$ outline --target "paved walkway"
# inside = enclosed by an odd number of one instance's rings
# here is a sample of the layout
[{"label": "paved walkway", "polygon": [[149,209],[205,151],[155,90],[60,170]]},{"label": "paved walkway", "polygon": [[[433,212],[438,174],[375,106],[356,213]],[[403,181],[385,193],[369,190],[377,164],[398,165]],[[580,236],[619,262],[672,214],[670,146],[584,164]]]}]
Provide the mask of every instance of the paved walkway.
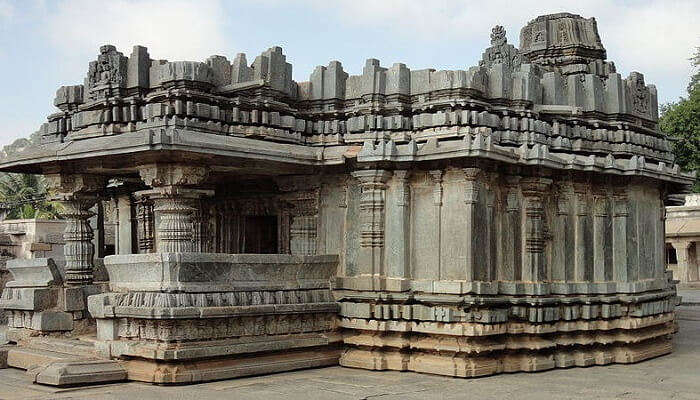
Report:
[{"label": "paved walkway", "polygon": [[30,384],[22,371],[13,369],[0,370],[0,399],[126,399],[130,400],[155,399],[171,400],[190,399],[202,400],[217,399],[255,400],[264,399],[299,399],[304,400],[327,399],[339,400],[352,399],[407,400],[448,399],[530,399],[534,400],[563,399],[617,399],[624,400],[699,399],[700,392],[700,306],[683,306],[679,312],[680,332],[674,338],[675,349],[673,354],[636,364],[555,370],[536,373],[519,373],[472,379],[461,379],[411,373],[367,371],[337,367],[300,371],[257,377],[245,378],[185,386],[157,386],[134,382],[65,389]]},{"label": "paved walkway", "polygon": [[700,306],[700,289],[694,288],[696,289],[686,288],[682,289],[677,289],[678,294],[681,298],[681,304],[686,305]]}]

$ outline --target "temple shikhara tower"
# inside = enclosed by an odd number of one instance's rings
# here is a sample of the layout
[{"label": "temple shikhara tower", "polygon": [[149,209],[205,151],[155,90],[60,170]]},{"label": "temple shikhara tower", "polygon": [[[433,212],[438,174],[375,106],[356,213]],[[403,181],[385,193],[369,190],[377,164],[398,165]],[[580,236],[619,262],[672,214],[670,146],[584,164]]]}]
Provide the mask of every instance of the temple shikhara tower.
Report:
[{"label": "temple shikhara tower", "polygon": [[[0,160],[0,171],[40,174],[47,177],[52,198],[61,204],[65,220],[65,266],[48,259],[16,259],[7,264],[14,277],[3,293],[0,305],[9,315],[8,365],[29,370],[36,382],[57,385],[127,379],[160,383],[195,382],[331,365],[378,370],[396,370],[471,377],[508,372],[635,362],[670,352],[677,298],[672,276],[665,271],[664,199],[683,190],[695,179],[674,164],[668,140],[658,129],[657,90],[637,71],[623,77],[608,60],[594,19],[564,13],[536,17],[521,29],[519,49],[507,43],[505,29],[497,25],[478,65],[461,70],[413,70],[401,63],[383,67],[378,59],[368,59],[360,75],[349,75],[338,60],[316,68],[305,83],[292,80],[292,67],[280,47],[269,48],[249,63],[245,55],[209,57],[205,62],[153,60],[145,47],[135,46],[129,56],[110,45],[101,46],[81,85],[59,87],[54,103],[59,111],[49,116],[32,147]],[[118,223],[115,247],[108,249],[95,240],[101,218],[91,218],[106,201],[114,205]]]}]

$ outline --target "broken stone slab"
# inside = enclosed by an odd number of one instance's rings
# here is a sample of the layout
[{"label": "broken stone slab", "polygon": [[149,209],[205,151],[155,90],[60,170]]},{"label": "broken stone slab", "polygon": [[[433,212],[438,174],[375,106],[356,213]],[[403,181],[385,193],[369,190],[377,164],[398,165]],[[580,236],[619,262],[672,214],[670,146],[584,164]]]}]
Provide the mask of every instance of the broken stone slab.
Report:
[{"label": "broken stone slab", "polygon": [[337,366],[342,350],[325,348],[297,351],[289,351],[282,354],[262,354],[239,357],[231,357],[168,363],[140,359],[136,358],[121,362],[128,371],[128,379],[138,381],[160,384],[183,384],[235,378],[239,377],[284,372],[302,369]]},{"label": "broken stone slab", "polygon": [[[13,311],[8,320],[8,327],[13,328],[25,328],[37,331],[51,332],[56,331],[68,331],[73,329],[73,316],[69,313],[58,311],[42,311],[38,312],[26,311]],[[13,336],[16,332],[12,329],[8,331],[8,338],[14,340]]]},{"label": "broken stone slab", "polygon": [[55,263],[52,258],[37,258],[33,259],[15,259],[7,261],[7,268],[11,273],[14,278],[14,280],[7,283],[7,287],[19,288],[24,287],[47,287],[61,283],[61,276]]},{"label": "broken stone slab", "polygon": [[62,361],[54,362],[42,367],[37,368],[27,372],[32,378],[35,383],[54,386],[65,386],[87,384],[94,384],[123,381],[127,379],[127,372],[117,361],[103,360],[86,360],[84,361]]},{"label": "broken stone slab", "polygon": [[8,348],[7,355],[7,366],[27,370],[34,369],[55,362],[59,362],[85,360],[87,357],[64,353],[57,352],[53,351],[16,346],[12,346]]},{"label": "broken stone slab", "polygon": [[28,288],[24,287],[16,288],[9,287],[4,290],[0,299],[0,308],[11,310],[16,310],[39,311],[50,309],[56,305],[58,294],[56,288]]},{"label": "broken stone slab", "polygon": [[14,347],[15,346],[10,345],[2,344],[4,345],[0,345],[0,369],[8,368],[8,353],[10,349]]}]

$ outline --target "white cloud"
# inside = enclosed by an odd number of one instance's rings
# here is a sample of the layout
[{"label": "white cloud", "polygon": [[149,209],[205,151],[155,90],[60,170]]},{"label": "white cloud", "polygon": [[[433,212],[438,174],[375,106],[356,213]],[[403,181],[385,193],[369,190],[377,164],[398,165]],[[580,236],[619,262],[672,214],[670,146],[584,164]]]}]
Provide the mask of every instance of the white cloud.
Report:
[{"label": "white cloud", "polygon": [[[393,34],[414,40],[420,45],[429,45],[438,41],[471,41],[487,43],[490,28],[498,23],[508,30],[509,41],[518,47],[520,29],[531,19],[539,15],[560,12],[570,12],[597,19],[602,41],[608,52],[608,57],[618,65],[618,70],[626,74],[634,70],[644,73],[651,83],[657,82],[675,86],[664,88],[670,99],[682,90],[690,73],[689,58],[700,43],[700,25],[696,22],[700,15],[700,2],[691,0],[666,1],[656,0],[641,2],[618,2],[602,0],[595,0],[584,2],[576,0],[543,0],[535,2],[500,0],[461,1],[457,0],[419,1],[387,0],[341,0],[330,2],[323,0],[305,0],[306,4],[323,14],[331,15],[347,27],[382,27]],[[469,60],[474,64],[478,60]]]},{"label": "white cloud", "polygon": [[183,0],[114,0],[106,1],[84,0],[68,0],[56,4],[55,9],[47,10],[45,29],[45,34],[49,41],[68,58],[69,65],[79,67],[81,72],[87,69],[87,61],[96,57],[100,45],[113,44],[128,57],[134,45],[143,45],[147,47],[152,58],[165,58],[171,60],[202,60],[225,49],[230,42],[226,37],[223,29],[224,15],[220,1],[214,0],[187,1]]},{"label": "white cloud", "polygon": [[15,12],[14,6],[8,1],[10,0],[0,0],[0,21],[12,18],[14,16]]}]

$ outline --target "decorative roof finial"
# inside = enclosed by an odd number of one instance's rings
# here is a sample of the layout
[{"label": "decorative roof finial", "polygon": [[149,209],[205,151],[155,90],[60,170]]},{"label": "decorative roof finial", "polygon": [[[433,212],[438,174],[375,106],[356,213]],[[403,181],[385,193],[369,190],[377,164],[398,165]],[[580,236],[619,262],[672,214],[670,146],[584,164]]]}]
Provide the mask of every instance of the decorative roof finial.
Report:
[{"label": "decorative roof finial", "polygon": [[507,43],[506,32],[503,26],[497,25],[492,28],[491,39],[491,45],[494,46],[500,46]]}]

